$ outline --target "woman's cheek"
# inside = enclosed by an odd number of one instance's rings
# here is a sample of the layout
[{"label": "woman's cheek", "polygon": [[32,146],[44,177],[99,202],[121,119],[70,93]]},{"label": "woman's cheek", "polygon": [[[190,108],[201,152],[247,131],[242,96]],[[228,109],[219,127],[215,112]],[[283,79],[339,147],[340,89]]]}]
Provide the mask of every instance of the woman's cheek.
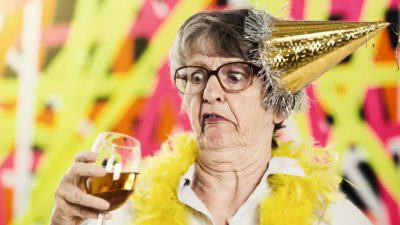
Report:
[{"label": "woman's cheek", "polygon": [[200,119],[200,104],[196,98],[192,97],[187,99],[186,98],[186,103],[185,103],[187,108],[186,111],[189,117],[190,122],[193,130],[196,132],[200,133],[201,129]]}]

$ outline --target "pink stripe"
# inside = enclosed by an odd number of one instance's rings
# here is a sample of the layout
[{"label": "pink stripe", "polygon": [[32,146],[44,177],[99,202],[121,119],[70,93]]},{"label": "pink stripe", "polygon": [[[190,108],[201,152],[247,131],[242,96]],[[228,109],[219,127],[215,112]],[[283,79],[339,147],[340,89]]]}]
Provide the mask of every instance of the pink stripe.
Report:
[{"label": "pink stripe", "polygon": [[1,171],[5,169],[10,169],[14,167],[14,159],[13,161],[14,156],[14,152],[12,152],[12,153],[5,157],[2,163],[1,165],[0,163],[0,171]]},{"label": "pink stripe", "polygon": [[[1,176],[2,174],[0,170],[0,199],[2,199],[2,201],[0,201],[0,225],[6,225],[6,223],[5,219],[6,215],[5,216],[7,206],[5,204],[5,200],[4,202],[5,196],[4,191],[5,193],[5,191],[2,185],[1,178]],[[8,207],[10,207],[9,205]]]},{"label": "pink stripe", "polygon": [[390,9],[399,9],[400,7],[400,0],[390,0],[390,1],[389,5]]},{"label": "pink stripe", "polygon": [[174,117],[178,121],[177,125],[183,130],[190,130],[190,124],[187,117],[183,117],[180,113],[181,98],[171,83],[169,73],[169,67],[167,63],[164,64],[158,73],[159,75],[159,80],[155,89],[155,93],[150,97],[149,101],[144,104],[143,110],[139,118],[141,122],[137,130],[137,138],[141,141],[143,149],[143,156],[152,154],[155,150],[159,149],[161,143],[158,143],[154,138],[157,124],[160,124],[160,120],[169,119],[164,117],[162,111],[162,107],[169,103],[172,107],[174,112]]},{"label": "pink stripe", "polygon": [[[7,156],[0,166],[0,200],[5,198],[5,187],[3,186],[2,179],[2,174],[5,169],[13,169],[14,167],[14,152],[13,152]],[[6,205],[5,201],[0,201],[0,225],[6,225],[6,222],[10,222],[9,221],[5,221],[6,217],[5,212],[6,214],[6,209],[9,209],[13,206],[9,205]],[[35,172],[39,164],[40,159],[42,155],[42,152],[36,151],[34,151],[33,158],[32,168],[31,169],[33,174]],[[18,179],[16,176],[14,179]]]},{"label": "pink stripe", "polygon": [[314,138],[321,146],[325,146],[327,143],[330,131],[330,124],[326,122],[326,114],[323,110],[316,97],[314,91],[314,87],[311,86],[306,90],[310,100],[309,119],[310,120],[311,132]]},{"label": "pink stripe", "polygon": [[68,37],[69,31],[69,24],[61,24],[46,28],[42,31],[42,42],[43,46],[48,47],[58,47],[63,45],[66,41]]},{"label": "pink stripe", "polygon": [[[167,0],[163,1],[146,1],[143,6],[139,15],[136,20],[132,23],[132,27],[129,36],[141,36],[149,38],[156,32],[160,25],[164,22],[166,18],[177,2],[177,0]],[[56,47],[61,46],[67,41],[69,32],[70,24],[59,24],[44,29],[42,33],[42,45],[49,47]],[[157,10],[161,12],[163,8],[163,3],[169,11],[165,11],[165,15],[160,17],[160,13],[156,13]]]},{"label": "pink stripe", "polygon": [[[378,88],[371,88],[367,91],[365,99],[364,108],[365,116],[366,120],[373,130],[386,145],[390,139],[400,134],[400,124],[390,124],[385,118],[385,114],[384,112],[385,108],[385,104],[382,102],[383,100],[380,95]],[[387,152],[388,150],[386,147],[385,149]]]},{"label": "pink stripe", "polygon": [[293,19],[298,20],[304,19],[305,11],[305,0],[293,0],[289,3],[291,3],[290,10],[290,15]]},{"label": "pink stripe", "polygon": [[385,187],[381,182],[378,182],[378,185],[381,198],[382,202],[385,204],[386,208],[386,213],[387,213],[386,217],[388,218],[389,222],[390,225],[399,225],[400,223],[400,210],[399,203],[397,203],[393,197],[390,194]]},{"label": "pink stripe", "polygon": [[343,16],[342,20],[351,21],[357,21],[360,19],[362,8],[364,4],[364,0],[350,0],[352,1],[346,0],[331,0],[331,14],[334,15],[339,15]]},{"label": "pink stripe", "polygon": [[[150,39],[157,30],[161,24],[165,21],[166,17],[169,16],[171,11],[178,1],[176,0],[170,0],[158,1],[150,0],[145,2],[143,6],[139,15],[133,25],[129,36],[137,36],[146,37]],[[163,15],[159,13],[162,12],[163,6],[168,6],[165,8],[169,10]]]},{"label": "pink stripe", "polygon": [[[5,169],[13,169],[14,167],[14,152],[12,152],[12,153],[5,157],[4,161],[0,165],[0,172]],[[39,151],[34,151],[33,154],[33,158],[32,169],[31,167],[32,172],[36,171],[37,168],[39,164],[40,160],[41,156],[42,158],[43,153]]]}]

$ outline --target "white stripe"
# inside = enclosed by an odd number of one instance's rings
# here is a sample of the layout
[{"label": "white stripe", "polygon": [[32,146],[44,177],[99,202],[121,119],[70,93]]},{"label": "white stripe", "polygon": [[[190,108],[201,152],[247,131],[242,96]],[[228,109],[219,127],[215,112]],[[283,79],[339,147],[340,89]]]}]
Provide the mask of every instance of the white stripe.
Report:
[{"label": "white stripe", "polygon": [[16,119],[16,148],[14,161],[15,169],[15,174],[18,179],[14,185],[15,194],[14,195],[14,217],[18,218],[23,214],[26,208],[31,190],[31,186],[29,181],[30,177],[30,170],[32,163],[32,152],[31,150],[35,120],[36,86],[38,75],[38,67],[39,49],[41,25],[42,0],[32,0],[27,2],[24,11],[24,26],[22,31],[21,44],[22,55],[20,55],[21,59],[21,70],[19,75],[18,100]]}]

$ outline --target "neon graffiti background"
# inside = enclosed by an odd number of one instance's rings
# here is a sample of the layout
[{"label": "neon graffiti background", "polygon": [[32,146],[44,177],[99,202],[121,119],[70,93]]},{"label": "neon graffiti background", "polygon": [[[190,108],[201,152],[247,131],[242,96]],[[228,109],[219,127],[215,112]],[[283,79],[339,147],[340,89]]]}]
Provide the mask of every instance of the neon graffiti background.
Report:
[{"label": "neon graffiti background", "polygon": [[[77,152],[88,149],[98,133],[108,129],[133,135],[141,141],[145,155],[150,155],[168,135],[190,129],[187,118],[180,113],[180,98],[169,81],[168,51],[177,29],[184,19],[197,12],[207,9],[225,8],[240,1],[188,0],[0,0],[0,225],[13,224],[47,224],[53,203],[53,192],[63,174],[68,168]],[[283,136],[297,140],[313,138],[321,145],[330,145],[340,152],[341,159],[338,171],[350,182],[343,182],[342,189],[348,196],[376,225],[400,225],[400,168],[399,164],[400,148],[400,73],[397,69],[395,58],[397,37],[392,29],[386,31],[357,51],[307,89],[311,100],[310,109],[288,120]],[[289,1],[256,1],[277,16],[297,19],[370,21],[385,20],[398,25],[400,0],[295,0]],[[31,38],[26,24],[36,20],[39,27],[36,52],[29,54],[30,47],[23,44]],[[27,158],[18,158],[19,140],[30,140]],[[21,93],[29,92],[31,111],[20,111]],[[32,117],[33,127],[19,125],[18,118],[29,118],[29,112]],[[19,177],[17,168],[27,168],[27,177]],[[33,82],[26,82],[27,78],[20,74],[34,74]],[[26,56],[37,60],[33,65],[28,64]],[[23,193],[26,198],[16,198],[18,193]],[[23,71],[27,68],[37,68],[37,71]],[[31,14],[39,17],[27,18]]]}]

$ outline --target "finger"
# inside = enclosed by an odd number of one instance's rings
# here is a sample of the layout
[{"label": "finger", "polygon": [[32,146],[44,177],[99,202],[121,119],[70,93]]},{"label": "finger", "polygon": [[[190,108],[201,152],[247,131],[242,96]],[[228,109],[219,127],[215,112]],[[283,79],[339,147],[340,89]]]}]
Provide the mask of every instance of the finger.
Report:
[{"label": "finger", "polygon": [[73,217],[78,217],[84,219],[90,219],[88,218],[96,219],[101,211],[99,210],[94,209],[78,205],[69,203],[64,200],[60,200],[62,201],[59,201],[59,205],[62,207],[64,212]]},{"label": "finger", "polygon": [[65,185],[63,189],[60,189],[62,188],[56,190],[56,197],[59,197],[69,203],[70,203],[87,207],[92,208],[98,210],[104,211],[109,209],[109,202],[103,199],[85,193],[75,186],[71,185]]},{"label": "finger", "polygon": [[86,163],[95,162],[97,158],[97,154],[95,152],[89,151],[84,151],[86,152],[79,153],[75,158],[75,162],[84,162]]},{"label": "finger", "polygon": [[76,178],[85,177],[101,177],[105,175],[106,173],[105,169],[99,166],[91,164],[78,162],[73,164],[73,165],[67,173],[66,176],[67,182],[73,183],[78,179]]}]

